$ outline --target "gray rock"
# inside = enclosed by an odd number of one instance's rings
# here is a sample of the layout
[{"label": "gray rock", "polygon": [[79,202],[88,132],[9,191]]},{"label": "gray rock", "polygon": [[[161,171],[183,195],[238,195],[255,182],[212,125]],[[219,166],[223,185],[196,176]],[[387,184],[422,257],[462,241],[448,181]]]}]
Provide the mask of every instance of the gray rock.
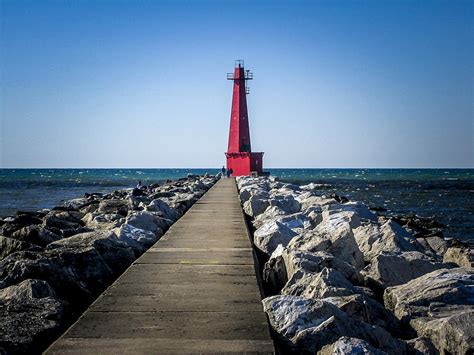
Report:
[{"label": "gray rock", "polygon": [[334,269],[325,267],[318,273],[305,272],[299,271],[294,273],[280,292],[284,295],[300,296],[311,299],[320,299],[328,297],[341,296],[347,296],[357,293],[357,291],[350,282],[346,279],[342,273]]},{"label": "gray rock", "polygon": [[100,203],[98,207],[98,212],[102,213],[103,214],[118,214],[124,216],[126,216],[129,210],[129,204],[127,200],[119,199],[105,199],[100,202]]},{"label": "gray rock", "polygon": [[254,236],[254,243],[257,248],[264,253],[269,256],[270,256],[279,245],[286,246],[297,234],[289,228],[282,224],[278,222],[271,222],[265,224],[255,231]]},{"label": "gray rock", "polygon": [[62,302],[57,299],[54,291],[47,282],[41,280],[27,279],[18,284],[0,290],[0,330],[0,349],[3,348],[6,353],[36,353],[40,352],[53,340],[61,333],[61,325],[65,317],[64,308]]},{"label": "gray rock", "polygon": [[[434,312],[429,308],[437,304],[440,309],[449,305],[462,307],[464,305],[472,306],[474,303],[474,273],[473,269],[456,268],[451,269],[440,269],[424,275],[401,285],[387,288],[384,293],[384,302],[386,307],[394,312],[395,316],[402,320],[406,321],[415,317],[425,317]],[[450,314],[453,309],[448,309]]]},{"label": "gray rock", "polygon": [[363,340],[355,338],[346,337],[342,337],[332,344],[324,346],[317,354],[320,355],[338,355],[355,354],[360,355],[364,354],[371,355],[383,355],[388,353],[379,350],[374,347],[367,342]]},{"label": "gray rock", "polygon": [[288,248],[275,256],[276,250],[264,267],[263,274],[263,278],[266,283],[275,293],[279,293],[293,275],[298,272],[309,273],[319,273],[325,268],[332,268],[341,272],[347,279],[356,284],[361,284],[363,279],[359,272],[351,265],[335,257],[331,254],[324,252],[318,252],[314,253],[310,252],[292,250]]},{"label": "gray rock", "polygon": [[114,231],[120,241],[124,242],[125,244],[133,249],[137,256],[141,254],[154,244],[158,239],[157,235],[155,233],[138,228],[135,227],[129,224],[124,224],[119,228],[115,229]]},{"label": "gray rock", "polygon": [[278,218],[286,215],[286,212],[282,210],[275,206],[271,206],[273,207],[268,207],[264,212],[258,215],[254,218],[252,222],[253,226],[257,229],[259,228],[266,223],[274,221]]},{"label": "gray rock", "polygon": [[269,201],[266,199],[262,199],[257,196],[251,196],[243,205],[243,209],[245,213],[251,217],[255,218],[257,216],[261,214],[266,210],[269,205]]},{"label": "gray rock", "polygon": [[431,237],[426,237],[425,240],[429,246],[433,251],[439,255],[444,255],[448,249],[449,247],[449,242],[438,236],[433,236]]},{"label": "gray rock", "polygon": [[11,238],[13,238],[17,240],[29,243],[38,245],[43,246],[42,241],[39,237],[39,231],[41,227],[42,226],[34,225],[30,225],[18,229],[12,233],[11,234]]},{"label": "gray rock", "polygon": [[347,211],[339,212],[325,211],[323,214],[323,220],[314,230],[331,241],[330,252],[336,256],[351,264],[358,269],[362,269],[364,266],[364,260],[362,252],[360,250],[354,237],[353,230],[354,229],[360,226],[360,220],[358,216],[355,212]]},{"label": "gray rock", "polygon": [[150,212],[140,211],[141,212],[136,212],[132,214],[126,219],[126,223],[136,228],[142,229],[153,233],[160,238],[163,234],[163,230],[167,228],[171,223],[171,222],[154,214]]},{"label": "gray rock", "polygon": [[69,217],[71,216],[66,217],[63,215],[54,214],[50,214],[44,218],[43,226],[60,230],[71,230],[78,229],[84,226],[84,224],[81,220],[77,220],[74,218]]},{"label": "gray rock", "polygon": [[294,238],[291,241],[288,245],[288,249],[292,250],[301,251],[313,252],[324,251],[330,250],[332,243],[327,235],[323,234],[316,230],[308,230],[304,231]]},{"label": "gray rock", "polygon": [[299,212],[301,210],[301,206],[299,202],[291,195],[285,195],[283,196],[279,195],[269,200],[270,207],[271,206],[275,206],[284,211],[288,214],[291,214]]},{"label": "gray rock", "polygon": [[[13,252],[31,249],[35,247],[34,245],[30,243],[17,240],[16,239],[2,236],[0,236],[0,259],[2,259],[10,254],[15,253]],[[36,250],[40,249],[36,245]]]},{"label": "gray rock", "polygon": [[104,214],[100,212],[92,212],[86,214],[82,219],[86,226],[95,230],[99,229],[102,230],[110,230],[114,228],[118,227],[125,222],[125,218],[121,215],[117,214]]},{"label": "gray rock", "polygon": [[266,298],[262,301],[264,309],[269,318],[270,324],[278,336],[290,350],[303,353],[320,351],[323,346],[334,343],[342,336],[353,337],[368,341],[371,345],[388,352],[397,352],[403,354],[405,349],[404,343],[393,338],[388,332],[379,327],[355,320],[332,304],[323,300],[310,300],[305,298],[293,296],[274,296]]},{"label": "gray rock", "polygon": [[85,206],[89,201],[90,200],[84,197],[82,198],[77,198],[69,200],[67,200],[63,202],[63,206],[69,208],[76,209],[76,210],[81,208]]},{"label": "gray rock", "polygon": [[449,265],[434,261],[426,255],[419,252],[388,253],[382,252],[364,269],[364,274],[369,285],[381,288],[403,284],[411,280],[438,269],[449,267]]},{"label": "gray rock", "polygon": [[440,318],[422,317],[413,319],[410,323],[417,332],[419,336],[429,338],[440,353],[445,354],[472,354],[474,350],[474,306],[471,309],[466,311],[453,313],[452,315]]},{"label": "gray rock", "polygon": [[179,218],[179,214],[177,210],[173,208],[169,207],[171,206],[163,200],[158,198],[151,201],[151,203],[147,206],[147,210],[161,212],[163,215],[163,217],[174,222],[175,221]]},{"label": "gray rock", "polygon": [[377,215],[370,210],[363,202],[357,201],[349,201],[351,202],[344,203],[343,206],[343,210],[351,210],[357,213],[361,219],[369,220],[373,222],[377,222],[378,220]]},{"label": "gray rock", "polygon": [[306,229],[310,229],[314,227],[312,220],[304,214],[300,212],[294,214],[279,216],[274,219],[274,220],[297,232],[301,232]]},{"label": "gray rock", "polygon": [[47,281],[54,289],[61,298],[77,305],[84,305],[91,301],[95,295],[99,294],[112,280],[113,272],[95,248],[88,247],[86,248],[61,248],[37,252],[22,251],[11,254],[0,262],[0,288],[8,287],[27,279],[38,279]]},{"label": "gray rock", "polygon": [[359,272],[350,264],[326,252],[317,252],[313,253],[309,252],[291,250],[287,249],[281,255],[284,261],[288,279],[289,279],[298,271],[314,273],[319,273],[325,268],[329,268],[337,270],[342,273],[343,276],[355,284],[362,284],[363,279]]},{"label": "gray rock", "polygon": [[329,203],[336,203],[336,201],[332,199],[327,199],[320,196],[316,196],[311,194],[304,194],[299,196],[298,195],[297,199],[300,203],[302,212],[306,213],[307,210],[314,207],[318,207],[321,211],[322,213],[322,209],[321,207]]},{"label": "gray rock", "polygon": [[407,345],[409,350],[409,354],[416,355],[439,355],[439,351],[438,351],[430,340],[426,338],[422,337],[416,337],[418,338],[411,339],[407,341]]},{"label": "gray rock", "polygon": [[381,304],[375,300],[359,290],[358,293],[346,296],[342,296],[325,298],[324,300],[333,304],[350,316],[354,319],[373,325],[379,326],[399,337],[406,337],[412,335],[406,328],[402,327],[400,321],[388,310]]},{"label": "gray rock", "polygon": [[191,193],[179,193],[175,195],[174,203],[173,207],[177,208],[179,210],[180,206],[185,210],[186,210],[194,204],[198,199],[198,198],[195,194]]},{"label": "gray rock", "polygon": [[124,242],[118,239],[117,235],[115,233],[106,231],[97,231],[93,232],[85,233],[80,234],[54,242],[48,245],[48,249],[65,248],[83,248],[92,247],[98,251],[107,264],[116,275],[122,273],[135,259],[135,255],[131,247],[130,247]]},{"label": "gray rock", "polygon": [[393,252],[398,253],[406,251],[420,251],[422,250],[421,246],[417,243],[416,239],[395,222],[389,220],[381,226],[377,224],[371,224],[360,226],[354,230],[354,236],[357,243],[364,256],[365,261],[369,262],[383,252]]},{"label": "gray rock", "polygon": [[451,247],[445,252],[443,260],[445,263],[450,262],[454,263],[461,267],[468,268],[473,268],[474,264],[474,250],[470,248],[466,247]]},{"label": "gray rock", "polygon": [[38,231],[38,245],[40,245],[44,246],[58,240],[62,239],[63,237],[60,233],[56,233],[48,228],[41,227]]}]

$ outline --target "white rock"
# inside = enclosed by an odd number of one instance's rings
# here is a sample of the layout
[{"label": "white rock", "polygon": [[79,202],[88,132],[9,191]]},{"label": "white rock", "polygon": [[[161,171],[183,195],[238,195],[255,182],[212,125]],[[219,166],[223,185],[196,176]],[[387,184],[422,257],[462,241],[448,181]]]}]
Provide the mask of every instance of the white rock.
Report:
[{"label": "white rock", "polygon": [[363,270],[369,282],[373,282],[377,286],[383,288],[403,284],[411,280],[438,269],[449,266],[435,261],[434,261],[423,253],[417,252],[389,253],[382,252]]},{"label": "white rock", "polygon": [[282,210],[276,206],[269,206],[265,211],[265,212],[255,217],[252,223],[256,229],[260,228],[262,225],[268,222],[275,221],[278,217],[286,215],[286,212]]},{"label": "white rock", "polygon": [[299,353],[315,353],[323,347],[336,341],[342,336],[347,336],[361,339],[377,344],[380,349],[389,352],[404,352],[404,343],[395,339],[388,333],[378,326],[371,326],[365,323],[354,320],[331,303],[320,300],[310,300],[305,298],[293,296],[278,296],[266,297],[262,302],[264,309],[268,316],[270,324],[280,339],[284,341],[290,350]]},{"label": "white rock", "polygon": [[279,195],[272,198],[269,200],[270,206],[276,206],[287,213],[290,214],[294,213],[299,212],[301,207],[299,202],[295,199],[293,195]]},{"label": "white rock", "polygon": [[243,205],[243,209],[245,213],[251,217],[256,217],[261,214],[266,210],[269,205],[269,201],[266,199],[261,199],[257,196],[251,196]]},{"label": "white rock", "polygon": [[348,354],[367,355],[383,355],[388,353],[379,350],[374,347],[367,342],[363,340],[355,338],[345,337],[340,337],[334,344],[328,345],[324,347],[319,351],[318,351],[317,355],[344,355]]},{"label": "white rock", "polygon": [[354,230],[354,236],[357,243],[364,256],[364,261],[370,261],[383,252],[393,252],[398,253],[406,251],[421,251],[422,247],[418,243],[414,237],[407,232],[400,226],[391,220],[389,220],[381,226],[377,224],[369,224],[360,226]]},{"label": "white rock", "polygon": [[137,228],[152,232],[159,236],[163,235],[163,230],[168,226],[170,222],[166,222],[164,219],[150,212],[142,211],[138,211],[140,212],[135,212],[127,217],[126,223]]},{"label": "white rock", "polygon": [[119,228],[114,231],[120,241],[122,241],[133,249],[137,251],[142,252],[155,243],[158,239],[157,235],[153,232],[137,228],[129,224],[124,224]]},{"label": "white rock", "polygon": [[331,253],[356,267],[358,269],[364,268],[364,262],[363,255],[358,246],[354,237],[353,230],[354,229],[360,226],[360,220],[358,216],[355,212],[348,211],[338,212],[325,211],[323,214],[323,220],[314,230],[321,235],[325,235],[330,240],[332,244],[330,249]]},{"label": "white rock", "polygon": [[163,199],[159,198],[151,201],[151,203],[147,206],[147,210],[160,212],[163,213],[164,218],[168,219],[172,221],[176,221],[179,217],[178,211],[175,209],[170,207],[170,205]]},{"label": "white rock", "polygon": [[271,255],[280,243],[283,246],[287,246],[291,239],[295,237],[297,234],[289,228],[282,224],[278,222],[271,222],[265,224],[255,231],[254,236],[254,242],[256,247],[263,252],[269,256]]},{"label": "white rock", "polygon": [[328,297],[342,296],[346,296],[358,293],[351,283],[346,279],[342,273],[334,269],[325,267],[318,273],[303,272],[299,271],[293,274],[281,292],[283,295],[289,295],[300,296],[311,299],[320,299]]}]

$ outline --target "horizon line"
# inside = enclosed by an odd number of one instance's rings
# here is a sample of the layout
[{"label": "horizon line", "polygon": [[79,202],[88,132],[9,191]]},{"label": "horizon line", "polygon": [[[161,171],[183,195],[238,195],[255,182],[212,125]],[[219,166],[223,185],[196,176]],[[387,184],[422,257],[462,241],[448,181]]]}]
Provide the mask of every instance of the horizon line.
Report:
[{"label": "horizon line", "polygon": [[[11,170],[15,169],[19,170],[34,169],[50,169],[54,170],[65,169],[78,169],[76,170],[83,169],[135,169],[149,170],[160,169],[191,169],[198,170],[211,169],[220,170],[222,167],[0,167],[0,170]],[[380,169],[419,169],[423,170],[434,169],[469,169],[474,170],[474,167],[268,167],[265,169],[285,169],[289,170],[292,169],[296,170],[311,169],[373,169],[371,170]]]}]

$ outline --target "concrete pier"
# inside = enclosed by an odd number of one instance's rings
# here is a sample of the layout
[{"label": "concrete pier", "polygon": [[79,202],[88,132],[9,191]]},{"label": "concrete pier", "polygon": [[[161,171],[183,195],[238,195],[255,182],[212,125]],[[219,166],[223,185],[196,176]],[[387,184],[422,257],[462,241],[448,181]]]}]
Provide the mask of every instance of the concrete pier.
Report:
[{"label": "concrete pier", "polygon": [[93,304],[71,328],[47,350],[46,354],[67,353],[148,353],[222,353],[226,352],[249,353],[273,353],[274,349],[260,300],[260,294],[255,273],[252,251],[234,180],[226,179],[218,182],[180,219],[170,229],[156,244],[145,253],[105,292]]}]

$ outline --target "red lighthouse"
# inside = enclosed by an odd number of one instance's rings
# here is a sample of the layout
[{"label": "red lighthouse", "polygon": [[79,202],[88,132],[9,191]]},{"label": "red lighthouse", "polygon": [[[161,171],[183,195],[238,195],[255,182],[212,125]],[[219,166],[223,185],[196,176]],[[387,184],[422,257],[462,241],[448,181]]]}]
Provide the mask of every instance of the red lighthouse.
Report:
[{"label": "red lighthouse", "polygon": [[252,152],[251,147],[246,96],[249,92],[245,81],[253,79],[253,73],[244,69],[244,62],[241,60],[237,60],[235,66],[234,73],[227,73],[227,80],[233,80],[233,93],[228,148],[225,154],[227,159],[227,169],[232,168],[234,176],[251,175],[255,174],[261,175],[263,167],[263,152]]}]

